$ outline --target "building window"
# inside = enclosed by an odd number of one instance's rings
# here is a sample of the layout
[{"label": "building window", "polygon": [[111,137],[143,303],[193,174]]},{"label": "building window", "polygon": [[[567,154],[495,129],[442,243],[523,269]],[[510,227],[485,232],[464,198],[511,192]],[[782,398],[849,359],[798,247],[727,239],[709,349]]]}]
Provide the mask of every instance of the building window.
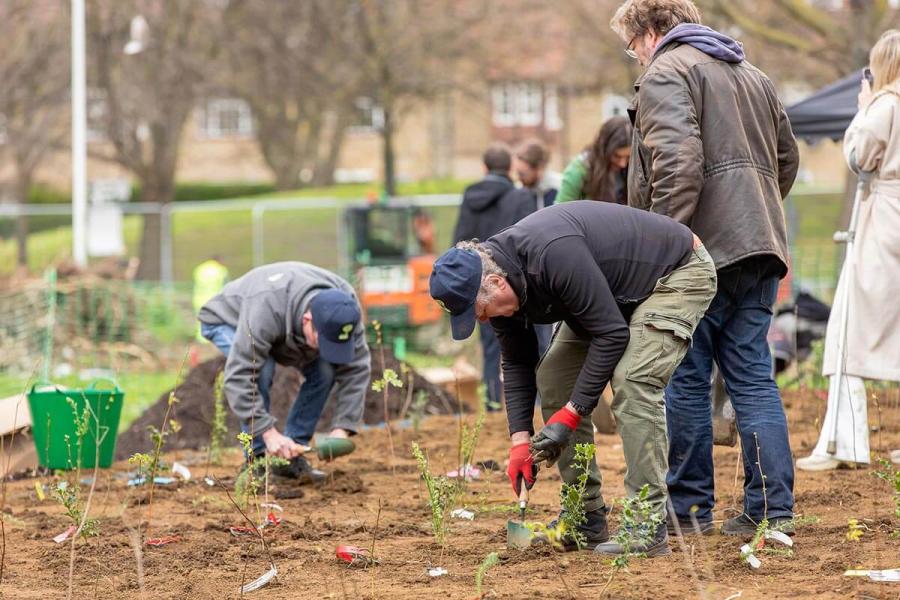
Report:
[{"label": "building window", "polygon": [[382,129],[384,125],[384,114],[383,110],[372,98],[366,97],[360,97],[356,99],[354,104],[355,110],[354,122],[351,126],[351,130],[358,132],[365,132],[376,131]]},{"label": "building window", "polygon": [[249,105],[246,101],[236,98],[220,98],[207,100],[201,115],[200,130],[202,135],[207,138],[214,139],[233,137],[244,137],[252,135],[253,131],[252,113]]},{"label": "building window", "polygon": [[493,85],[491,92],[492,100],[492,120],[495,127],[512,127],[516,126],[535,127],[542,125],[548,129],[555,130],[563,127],[559,112],[558,94],[555,86],[538,82],[501,82]]}]

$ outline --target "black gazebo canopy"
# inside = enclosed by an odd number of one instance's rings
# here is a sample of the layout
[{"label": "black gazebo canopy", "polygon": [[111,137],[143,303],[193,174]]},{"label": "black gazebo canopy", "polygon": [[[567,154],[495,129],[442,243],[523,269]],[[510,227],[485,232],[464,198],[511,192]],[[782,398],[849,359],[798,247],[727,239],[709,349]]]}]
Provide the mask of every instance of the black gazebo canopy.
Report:
[{"label": "black gazebo canopy", "polygon": [[811,141],[823,138],[829,138],[836,141],[841,139],[857,111],[857,98],[862,78],[862,69],[823,88],[804,100],[785,108],[795,136]]}]

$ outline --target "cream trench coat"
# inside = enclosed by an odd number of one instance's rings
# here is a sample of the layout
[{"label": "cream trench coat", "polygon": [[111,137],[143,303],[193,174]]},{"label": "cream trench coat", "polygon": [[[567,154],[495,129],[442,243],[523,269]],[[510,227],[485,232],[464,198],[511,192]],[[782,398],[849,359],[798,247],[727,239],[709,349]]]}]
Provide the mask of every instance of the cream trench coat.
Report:
[{"label": "cream trench coat", "polygon": [[[850,285],[850,303],[848,320],[845,373],[863,378],[900,381],[900,82],[877,93],[867,107],[856,115],[845,135],[843,147],[848,163],[853,154],[861,169],[875,173],[865,200],[861,202],[853,255],[847,257],[839,280],[836,298],[841,299],[844,285]],[[835,302],[827,328],[823,369],[825,375],[835,374],[838,339],[840,304]],[[853,261],[852,277],[848,276],[848,264]]]}]

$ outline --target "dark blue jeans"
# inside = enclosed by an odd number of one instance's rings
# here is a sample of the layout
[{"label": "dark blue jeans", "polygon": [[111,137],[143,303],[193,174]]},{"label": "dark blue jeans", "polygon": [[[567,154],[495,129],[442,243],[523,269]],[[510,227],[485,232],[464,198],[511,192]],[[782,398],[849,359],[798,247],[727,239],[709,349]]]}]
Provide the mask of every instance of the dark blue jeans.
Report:
[{"label": "dark blue jeans", "polygon": [[[500,378],[501,354],[499,343],[493,328],[489,323],[479,322],[480,338],[483,355],[483,380],[486,386],[486,394],[489,407],[499,409],[500,400],[502,393],[502,387]],[[538,348],[539,356],[543,356],[549,347],[553,331],[553,324],[535,324],[534,328],[538,339]],[[537,404],[540,400],[538,395]]]},{"label": "dark blue jeans", "polygon": [[483,355],[483,380],[485,384],[488,407],[493,410],[499,410],[502,392],[500,374],[500,346],[493,328],[489,322],[479,322],[480,339]]},{"label": "dark blue jeans", "polygon": [[[289,411],[283,433],[298,443],[307,445],[312,438],[317,424],[334,383],[335,377],[333,366],[327,362],[319,359],[300,369],[305,379]],[[235,328],[226,324],[210,325],[203,323],[201,327],[201,334],[212,343],[227,357],[233,343]],[[274,378],[275,362],[270,356],[262,366],[257,381],[258,389],[266,410],[270,410],[270,389]],[[265,452],[265,445],[260,434],[253,438],[252,446],[254,454],[261,454]],[[242,431],[248,431],[248,423],[242,423]]]},{"label": "dark blue jeans", "polygon": [[711,369],[714,360],[721,371],[736,414],[736,424],[740,436],[744,471],[744,513],[757,521],[765,517],[791,517],[793,513],[793,465],[785,414],[778,389],[773,378],[771,357],[766,338],[778,287],[778,276],[773,274],[771,263],[764,259],[750,258],[718,271],[718,290],[709,308],[694,333],[691,347],[672,377],[665,393],[668,435],[670,440],[667,485],[676,516],[689,521],[692,507],[697,507],[696,518],[701,522],[710,521],[715,502],[714,491],[713,447],[711,400]]}]

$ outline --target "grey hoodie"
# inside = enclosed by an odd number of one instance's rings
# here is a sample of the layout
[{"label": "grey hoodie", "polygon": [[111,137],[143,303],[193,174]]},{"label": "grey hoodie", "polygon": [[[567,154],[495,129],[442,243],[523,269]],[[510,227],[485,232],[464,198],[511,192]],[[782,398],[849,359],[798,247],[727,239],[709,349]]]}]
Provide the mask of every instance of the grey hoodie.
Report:
[{"label": "grey hoodie", "polygon": [[[318,358],[318,352],[307,344],[301,326],[301,319],[313,297],[321,290],[337,288],[357,297],[351,285],[330,271],[302,262],[280,262],[256,268],[228,284],[200,309],[198,319],[205,324],[228,324],[236,328],[233,345],[225,363],[225,395],[235,415],[250,427],[250,433],[255,436],[274,426],[276,421],[265,408],[256,386],[257,373],[269,356],[282,365],[301,368]],[[355,431],[361,422],[370,375],[370,357],[362,321],[353,332],[355,355],[353,361],[345,365],[334,365],[337,402],[333,426]]]}]

